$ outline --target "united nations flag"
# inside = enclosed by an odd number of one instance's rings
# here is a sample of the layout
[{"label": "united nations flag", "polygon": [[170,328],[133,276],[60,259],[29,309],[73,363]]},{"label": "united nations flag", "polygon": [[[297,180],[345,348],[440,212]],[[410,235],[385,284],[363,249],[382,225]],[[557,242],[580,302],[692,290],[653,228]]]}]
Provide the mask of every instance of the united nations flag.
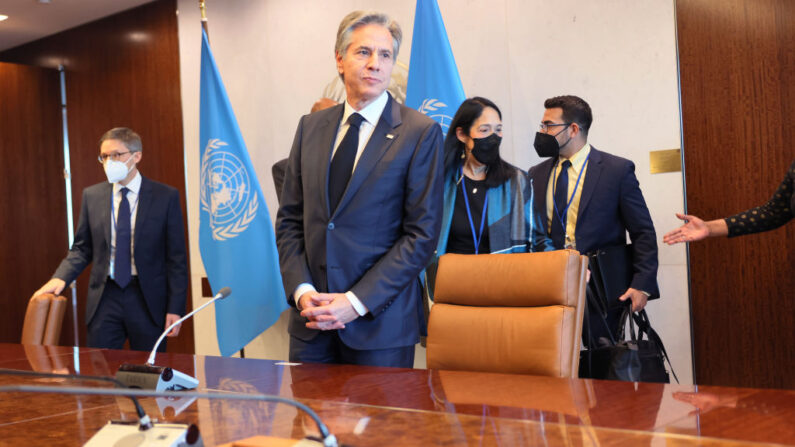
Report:
[{"label": "united nations flag", "polygon": [[412,41],[405,105],[418,110],[439,122],[446,136],[449,125],[459,106],[466,99],[439,8],[436,0],[417,0]]},{"label": "united nations flag", "polygon": [[202,259],[213,293],[226,286],[232,288],[232,295],[227,299],[216,302],[216,321],[218,342],[221,354],[228,357],[238,351],[273,324],[287,307],[283,289],[273,227],[263,195],[235,117],[209,46],[207,35],[203,32],[201,60],[200,115],[200,215],[199,240]]}]

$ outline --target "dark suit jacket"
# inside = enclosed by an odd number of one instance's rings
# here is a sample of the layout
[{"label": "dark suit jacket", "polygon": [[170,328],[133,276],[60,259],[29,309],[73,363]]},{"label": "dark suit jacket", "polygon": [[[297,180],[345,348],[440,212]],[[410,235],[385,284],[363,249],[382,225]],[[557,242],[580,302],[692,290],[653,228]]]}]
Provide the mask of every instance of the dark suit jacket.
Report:
[{"label": "dark suit jacket", "polygon": [[331,215],[328,203],[328,174],[334,141],[345,107],[341,105],[303,116],[299,123],[289,158],[276,225],[282,276],[289,304],[293,307],[288,329],[291,335],[303,340],[311,340],[319,332],[305,328],[306,321],[295,308],[293,293],[301,283],[310,283],[320,292],[342,293],[351,290],[369,310],[368,314],[349,323],[339,333],[341,340],[352,349],[383,349],[412,345],[418,342],[420,328],[424,323],[418,275],[431,258],[438,238],[442,209],[442,134],[440,126],[429,118],[398,103],[391,96],[356,166],[346,190],[336,210]]},{"label": "dark suit jacket", "polygon": [[[187,262],[182,218],[178,190],[166,185],[143,177],[137,207],[134,240],[134,260],[141,289],[150,315],[156,324],[164,325],[166,312],[183,315],[185,311],[187,283]],[[83,192],[79,221],[73,245],[67,256],[61,263],[53,276],[62,279],[68,284],[76,278],[88,264],[92,262],[86,309],[86,323],[90,322],[97,308],[108,278],[111,241],[111,206],[112,184],[105,182],[86,188]]]},{"label": "dark suit jacket", "polygon": [[281,204],[281,193],[283,189],[284,178],[288,159],[281,159],[275,163],[272,167],[272,173],[275,189],[277,195],[277,199]]},{"label": "dark suit jacket", "polygon": [[[583,184],[575,231],[576,249],[582,253],[589,253],[600,248],[625,244],[627,230],[633,244],[634,252],[633,256],[634,274],[631,287],[650,293],[654,298],[659,296],[657,281],[658,261],[656,235],[650,215],[634,172],[634,164],[629,160],[600,151],[592,147],[589,161]],[[555,160],[551,158],[529,169],[529,176],[533,179],[536,211],[546,218],[546,190]]]}]

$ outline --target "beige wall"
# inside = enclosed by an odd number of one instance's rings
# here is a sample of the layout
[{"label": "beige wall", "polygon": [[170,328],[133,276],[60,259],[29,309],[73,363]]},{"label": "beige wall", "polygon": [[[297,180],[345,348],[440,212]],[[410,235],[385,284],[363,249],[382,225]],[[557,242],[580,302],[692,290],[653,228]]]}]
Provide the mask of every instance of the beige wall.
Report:
[{"label": "beige wall", "polygon": [[[560,94],[577,94],[591,103],[595,117],[589,140],[598,148],[633,160],[660,239],[663,233],[676,225],[672,212],[683,209],[682,173],[649,175],[649,151],[681,147],[673,2],[668,0],[533,1],[511,0],[438,0],[467,96],[487,96],[501,107],[505,122],[504,158],[525,169],[539,161],[532,148],[532,140],[543,111],[543,99]],[[403,25],[404,41],[398,60],[408,66],[415,1],[361,1],[218,0],[208,2],[210,37],[213,51],[273,217],[277,204],[269,167],[276,161],[287,156],[298,120],[334,78],[333,42],[339,20],[353,9],[376,9],[389,13]],[[199,166],[198,117],[200,26],[196,0],[180,0],[178,4],[191,253],[198,253],[198,176]],[[649,305],[650,315],[666,344],[682,383],[692,383],[687,273],[684,247],[660,247],[660,287],[663,298]],[[288,351],[284,319],[248,346],[247,355],[285,360]],[[212,310],[196,317],[196,353],[218,354]],[[200,256],[192,257],[194,306],[201,304],[199,281],[203,274]]]}]

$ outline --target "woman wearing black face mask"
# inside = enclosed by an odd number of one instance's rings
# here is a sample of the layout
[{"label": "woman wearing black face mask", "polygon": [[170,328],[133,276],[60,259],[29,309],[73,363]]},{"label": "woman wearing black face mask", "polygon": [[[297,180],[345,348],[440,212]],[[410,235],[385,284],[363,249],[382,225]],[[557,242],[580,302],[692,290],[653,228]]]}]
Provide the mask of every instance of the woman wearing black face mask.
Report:
[{"label": "woman wearing black face mask", "polygon": [[[499,149],[502,137],[502,122],[500,109],[491,101],[480,96],[464,100],[450,124],[444,145],[445,169],[444,208],[441,232],[435,258],[447,253],[472,254],[509,253],[552,250],[552,243],[546,236],[539,216],[534,215],[532,207],[532,188],[525,172],[501,159]],[[435,271],[435,261],[428,272]]]}]

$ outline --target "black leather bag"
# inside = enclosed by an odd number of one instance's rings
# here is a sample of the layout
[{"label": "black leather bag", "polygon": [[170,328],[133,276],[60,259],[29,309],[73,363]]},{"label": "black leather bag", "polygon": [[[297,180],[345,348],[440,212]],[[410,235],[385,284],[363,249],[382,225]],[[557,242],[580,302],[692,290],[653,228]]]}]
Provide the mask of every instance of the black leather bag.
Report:
[{"label": "black leather bag", "polygon": [[[613,380],[670,383],[670,378],[665,366],[666,361],[671,365],[665,349],[659,336],[651,326],[645,309],[632,315],[629,304],[622,315],[621,320],[619,342],[612,340],[608,344],[581,351],[580,368],[580,377]],[[624,340],[624,328],[630,313],[630,340]],[[671,371],[678,384],[678,379],[671,366]]]}]

